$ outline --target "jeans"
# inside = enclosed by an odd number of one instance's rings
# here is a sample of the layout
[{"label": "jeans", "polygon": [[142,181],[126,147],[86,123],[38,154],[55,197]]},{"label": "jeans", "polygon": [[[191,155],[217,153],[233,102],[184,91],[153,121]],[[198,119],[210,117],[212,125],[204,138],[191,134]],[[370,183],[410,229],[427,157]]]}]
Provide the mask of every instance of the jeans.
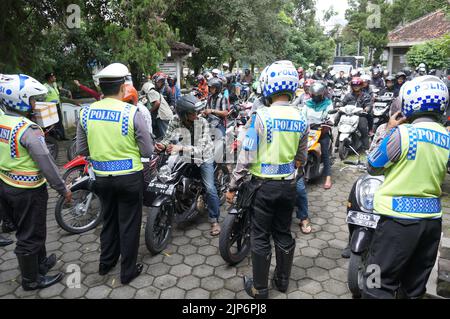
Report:
[{"label": "jeans", "polygon": [[331,141],[330,135],[329,134],[325,134],[320,138],[319,142],[321,146],[321,153],[322,151],[321,159],[324,165],[323,176],[331,176],[331,162],[330,158],[329,149]]},{"label": "jeans", "polygon": [[214,165],[212,161],[210,162],[205,162],[200,166],[202,182],[206,190],[206,198],[208,209],[209,222],[213,223],[217,222],[220,215],[220,210],[219,212],[220,205],[220,201],[215,184],[214,171]]},{"label": "jeans", "polygon": [[297,197],[297,205],[298,209],[296,214],[297,218],[301,220],[302,221],[308,219],[308,202],[306,188],[303,177],[299,178],[296,185]]}]

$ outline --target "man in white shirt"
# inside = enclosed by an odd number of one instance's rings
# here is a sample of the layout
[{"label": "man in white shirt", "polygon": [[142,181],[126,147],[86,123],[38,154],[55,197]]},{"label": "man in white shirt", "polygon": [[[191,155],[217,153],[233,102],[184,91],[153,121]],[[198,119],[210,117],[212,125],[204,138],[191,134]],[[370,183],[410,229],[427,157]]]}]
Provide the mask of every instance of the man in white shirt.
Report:
[{"label": "man in white shirt", "polygon": [[153,132],[156,138],[164,136],[168,126],[169,121],[173,118],[173,112],[167,102],[164,98],[156,89],[154,85],[151,81],[147,81],[142,87],[141,91],[146,94],[148,101],[147,107],[149,108],[152,116]]}]

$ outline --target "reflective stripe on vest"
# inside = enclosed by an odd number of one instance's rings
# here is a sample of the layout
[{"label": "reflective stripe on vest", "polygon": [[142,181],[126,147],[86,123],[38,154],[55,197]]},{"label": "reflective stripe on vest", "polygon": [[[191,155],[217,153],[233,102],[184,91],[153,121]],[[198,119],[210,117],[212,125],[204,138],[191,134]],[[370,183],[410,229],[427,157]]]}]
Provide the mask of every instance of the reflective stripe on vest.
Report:
[{"label": "reflective stripe on vest", "polygon": [[424,122],[411,125],[402,125],[398,127],[401,138],[401,152],[400,159],[386,170],[386,179],[375,195],[374,202],[374,209],[377,213],[395,218],[414,219],[433,219],[442,217],[442,209],[440,201],[441,191],[441,186],[445,178],[447,163],[450,151],[450,135],[441,124],[430,122]]},{"label": "reflective stripe on vest", "polygon": [[19,188],[36,188],[44,184],[46,180],[41,174],[37,165],[33,160],[26,149],[20,143],[21,138],[28,127],[34,124],[26,118],[6,115],[0,116],[0,179],[8,185]]}]

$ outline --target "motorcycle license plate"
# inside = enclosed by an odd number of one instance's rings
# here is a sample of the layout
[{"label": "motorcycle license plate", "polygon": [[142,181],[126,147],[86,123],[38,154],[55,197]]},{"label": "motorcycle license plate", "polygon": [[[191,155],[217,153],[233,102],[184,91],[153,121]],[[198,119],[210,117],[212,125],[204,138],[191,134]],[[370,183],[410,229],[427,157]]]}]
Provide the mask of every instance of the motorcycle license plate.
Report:
[{"label": "motorcycle license plate", "polygon": [[148,187],[148,191],[151,192],[159,194],[162,194],[171,195],[173,191],[173,185],[169,185],[161,183],[150,182]]},{"label": "motorcycle license plate", "polygon": [[354,211],[349,211],[347,217],[347,223],[356,225],[375,229],[377,226],[380,216],[372,214]]},{"label": "motorcycle license plate", "polygon": [[388,103],[380,102],[375,102],[374,105],[375,108],[386,108],[387,104]]}]

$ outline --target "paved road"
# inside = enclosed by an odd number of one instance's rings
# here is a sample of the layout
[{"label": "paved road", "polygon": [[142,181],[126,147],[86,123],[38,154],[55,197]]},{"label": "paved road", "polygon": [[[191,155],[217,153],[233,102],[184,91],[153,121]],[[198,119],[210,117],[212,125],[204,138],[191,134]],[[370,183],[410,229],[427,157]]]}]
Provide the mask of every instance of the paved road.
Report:
[{"label": "paved road", "polygon": [[[207,216],[202,216],[194,223],[182,229],[174,228],[172,244],[162,254],[152,257],[146,248],[143,237],[146,211],[144,211],[143,226],[138,261],[144,264],[144,272],[128,286],[121,286],[118,265],[108,276],[98,276],[99,244],[100,227],[82,235],[70,235],[59,228],[54,219],[54,209],[57,198],[55,192],[51,191],[47,216],[48,226],[47,249],[49,253],[55,253],[59,259],[55,269],[66,272],[69,265],[77,264],[81,269],[81,288],[68,288],[66,281],[37,292],[25,292],[20,286],[20,279],[17,261],[13,252],[14,245],[0,249],[0,298],[190,298],[249,298],[243,290],[242,275],[251,273],[251,261],[248,257],[236,267],[228,267],[218,253],[218,238],[210,237]],[[346,286],[348,261],[340,257],[341,249],[345,247],[348,234],[345,220],[346,202],[351,186],[360,173],[349,170],[338,172],[342,164],[338,162],[333,169],[334,185],[331,190],[326,191],[321,188],[321,184],[309,185],[308,192],[310,215],[313,225],[313,234],[305,235],[300,232],[295,218],[291,229],[297,242],[289,290],[285,293],[270,290],[270,298],[315,298],[352,298]],[[448,214],[450,210],[450,203],[446,201],[445,208]],[[271,276],[274,268],[275,257],[273,253]],[[59,160],[64,160],[62,152]],[[447,183],[447,194],[450,189]]]}]

